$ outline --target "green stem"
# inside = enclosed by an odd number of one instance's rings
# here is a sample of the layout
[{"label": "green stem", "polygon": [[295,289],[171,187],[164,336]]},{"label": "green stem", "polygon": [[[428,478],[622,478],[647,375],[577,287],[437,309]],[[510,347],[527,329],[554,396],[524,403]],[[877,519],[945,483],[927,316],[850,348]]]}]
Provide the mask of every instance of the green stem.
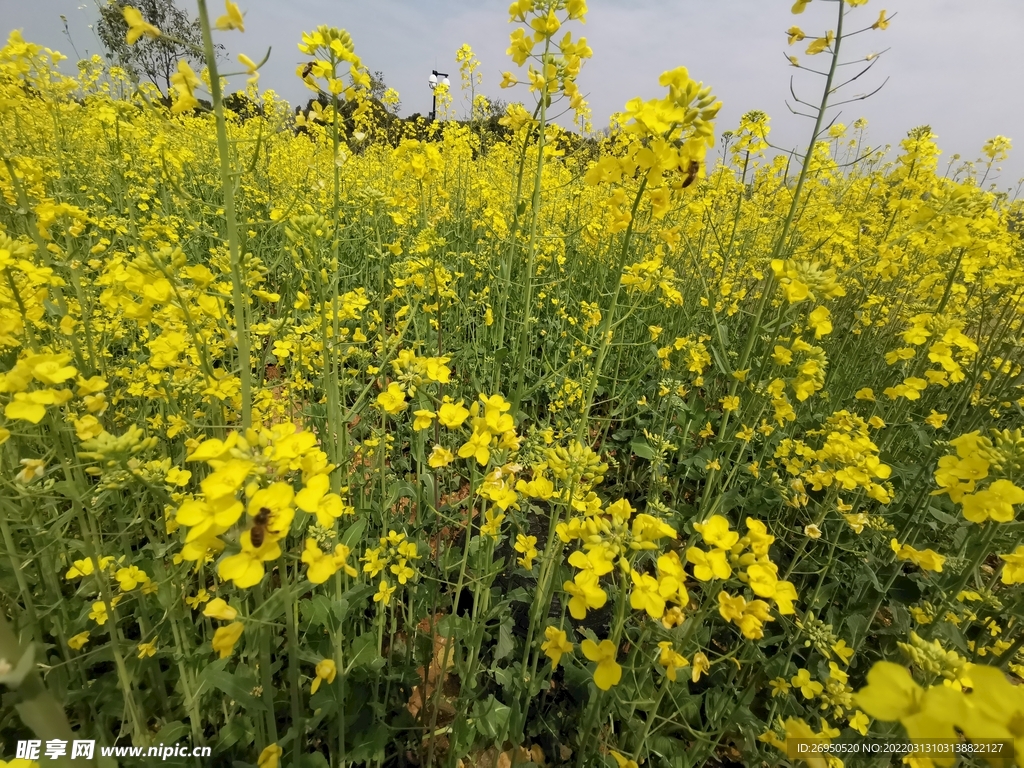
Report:
[{"label": "green stem", "polygon": [[221,181],[228,241],[232,282],[232,296],[242,402],[241,425],[243,429],[251,428],[252,410],[252,378],[249,331],[247,321],[247,299],[242,268],[242,258],[238,234],[228,137],[220,83],[216,61],[216,54],[205,0],[197,0],[203,38],[205,58],[209,72],[210,90],[215,118]]},{"label": "green stem", "polygon": [[[75,738],[63,708],[46,689],[33,663],[25,675],[16,681],[12,679],[4,683],[11,693],[5,695],[5,707],[9,697],[23,723],[41,740],[59,739],[69,743]],[[0,612],[0,658],[16,670],[28,651],[23,649],[4,615]],[[67,754],[51,763],[56,766],[71,766],[81,764],[73,761]]]},{"label": "green stem", "polygon": [[[516,387],[512,402],[512,414],[518,411],[524,391],[526,360],[526,349],[529,338],[533,310],[532,306],[536,260],[536,246],[538,226],[540,215],[545,142],[546,136],[546,111],[549,97],[546,85],[540,95],[540,111],[538,131],[537,156],[531,205],[530,237],[528,248],[527,267],[525,281],[525,298],[523,306],[523,317],[518,347],[516,363],[518,370]],[[545,59],[550,46],[550,39],[546,39],[544,55]]]}]

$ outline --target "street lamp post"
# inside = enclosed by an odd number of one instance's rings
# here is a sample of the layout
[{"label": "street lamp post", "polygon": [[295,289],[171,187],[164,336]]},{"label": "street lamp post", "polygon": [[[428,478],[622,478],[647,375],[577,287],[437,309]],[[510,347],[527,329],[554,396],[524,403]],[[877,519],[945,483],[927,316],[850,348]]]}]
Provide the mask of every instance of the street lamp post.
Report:
[{"label": "street lamp post", "polygon": [[436,121],[436,89],[438,85],[449,86],[450,82],[446,73],[442,73],[432,69],[432,73],[428,79],[428,84],[433,93],[433,104],[430,116],[431,121]]}]

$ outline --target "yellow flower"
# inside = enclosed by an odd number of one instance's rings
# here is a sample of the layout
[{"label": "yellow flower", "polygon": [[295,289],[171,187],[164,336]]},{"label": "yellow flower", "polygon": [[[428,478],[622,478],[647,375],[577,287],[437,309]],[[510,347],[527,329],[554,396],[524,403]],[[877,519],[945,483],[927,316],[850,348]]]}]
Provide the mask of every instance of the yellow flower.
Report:
[{"label": "yellow flower", "polygon": [[501,523],[505,519],[505,515],[501,513],[495,513],[494,509],[488,509],[485,514],[485,521],[480,527],[480,536],[489,536],[496,540],[499,536]]},{"label": "yellow flower", "polygon": [[36,392],[26,393],[19,392],[15,394],[14,399],[5,406],[4,415],[9,419],[28,421],[33,424],[38,424],[46,414],[46,405],[53,403],[40,402],[51,398],[40,396],[48,390],[42,390]]},{"label": "yellow flower", "polygon": [[780,676],[769,681],[769,683],[772,688],[772,697],[777,697],[786,695],[791,688],[790,683]]},{"label": "yellow flower", "polygon": [[848,647],[845,640],[841,639],[831,646],[833,653],[834,651],[844,664],[848,664],[854,653],[853,649]]},{"label": "yellow flower", "polygon": [[693,657],[691,679],[693,683],[697,683],[702,675],[710,670],[710,663],[706,655],[702,652],[697,652]]},{"label": "yellow flower", "polygon": [[431,426],[433,419],[437,416],[434,412],[427,409],[421,409],[414,412],[415,420],[414,418],[413,427],[414,431],[421,431],[427,429]]},{"label": "yellow flower", "polygon": [[123,16],[128,26],[128,30],[126,34],[126,41],[129,45],[133,45],[141,36],[145,35],[151,39],[155,39],[159,37],[161,33],[159,29],[153,25],[145,22],[139,10],[130,6],[125,6],[123,10]]},{"label": "yellow flower", "polygon": [[854,715],[854,716],[849,719],[849,726],[863,736],[866,736],[870,723],[870,719],[864,712],[857,710]]},{"label": "yellow flower", "polygon": [[615,761],[618,768],[639,768],[638,764],[633,760],[628,758],[614,750],[610,750],[610,753]]},{"label": "yellow flower", "polygon": [[22,362],[31,370],[32,376],[41,383],[48,385],[58,385],[76,376],[77,369],[66,364],[71,360],[71,356],[67,354],[54,355],[48,354],[40,354],[31,356]]},{"label": "yellow flower", "polygon": [[812,699],[821,694],[824,688],[822,684],[811,679],[808,669],[800,668],[796,676],[793,676],[790,681],[794,688],[798,688],[805,699]]},{"label": "yellow flower", "polygon": [[[255,517],[265,510],[269,512],[265,535],[265,541],[281,539],[286,535],[294,516],[293,502],[295,498],[294,490],[289,483],[278,481],[253,493],[248,503],[248,515]],[[323,482],[327,476],[320,475],[323,480],[318,481],[311,479],[312,490],[307,498],[307,506],[312,506],[311,502],[316,493],[325,489]],[[332,522],[333,518],[329,515],[320,522]],[[313,511],[318,512],[318,520],[320,520],[320,503]],[[243,542],[251,537],[242,536]]]},{"label": "yellow flower", "polygon": [[811,42],[806,50],[807,55],[815,55],[825,50],[830,46],[834,39],[834,32],[829,30],[824,38],[818,38]]},{"label": "yellow flower", "polygon": [[[295,505],[304,511],[316,514],[318,524],[328,528],[332,526],[335,519],[344,514],[353,514],[354,508],[345,505],[341,497],[334,493],[329,493],[330,480],[327,474],[318,474],[308,479],[306,486],[295,495]],[[275,517],[275,525],[280,525],[284,520],[279,512]]]},{"label": "yellow flower", "polygon": [[311,694],[315,694],[321,683],[325,681],[329,685],[333,683],[337,673],[337,667],[335,662],[330,659],[322,659],[316,666],[316,676],[311,685]]},{"label": "yellow flower", "polygon": [[794,25],[789,28],[786,33],[788,37],[788,44],[791,45],[804,39],[806,36],[800,28]]},{"label": "yellow flower", "polygon": [[374,594],[373,601],[381,603],[385,606],[390,604],[392,594],[396,591],[397,587],[389,587],[385,580],[380,580],[378,591]]},{"label": "yellow flower", "polygon": [[748,585],[757,597],[774,598],[778,586],[777,567],[770,563],[755,563],[747,567]]},{"label": "yellow flower", "polygon": [[[984,490],[963,496],[961,500],[964,517],[971,522],[982,523],[989,519],[999,522],[1011,522],[1016,516],[1012,506],[1024,503],[1024,491],[1008,480],[1001,479],[993,482]],[[978,463],[984,463],[986,467],[983,477],[987,475],[987,462],[978,459]],[[961,468],[972,460],[960,461]]]},{"label": "yellow flower", "polygon": [[603,548],[596,547],[589,552],[578,550],[572,553],[568,559],[568,563],[572,566],[582,571],[590,571],[598,577],[605,575],[611,572],[614,568],[612,560],[609,557],[609,553]]},{"label": "yellow flower", "polygon": [[70,648],[74,650],[79,650],[88,643],[90,639],[90,635],[89,631],[83,631],[69,638],[67,643]]},{"label": "yellow flower", "polygon": [[920,551],[908,544],[900,545],[895,537],[891,542],[891,547],[896,555],[896,559],[902,561],[909,561],[928,571],[941,572],[946,558],[931,549]]},{"label": "yellow flower", "polygon": [[607,598],[605,591],[599,586],[598,577],[594,571],[586,570],[577,574],[574,581],[565,581],[562,588],[572,596],[569,603],[570,614],[577,620],[585,620],[587,611],[591,609],[600,609],[605,605]]},{"label": "yellow flower", "polygon": [[139,643],[137,647],[138,651],[138,658],[141,659],[154,656],[156,652],[156,640],[154,639],[147,643]]},{"label": "yellow flower", "polygon": [[560,22],[555,14],[553,6],[545,16],[537,16],[530,21],[530,25],[535,31],[535,39],[538,41],[545,38],[550,38],[557,32],[560,27]]},{"label": "yellow flower", "polygon": [[939,413],[932,409],[930,415],[923,420],[935,429],[941,429],[948,417],[948,415],[943,413]]},{"label": "yellow flower", "polygon": [[281,549],[277,541],[268,537],[258,549],[252,546],[250,536],[246,535],[241,538],[242,550],[235,555],[230,556],[221,561],[218,566],[218,575],[223,579],[231,580],[237,588],[245,589],[253,586],[262,580],[264,573],[263,562],[276,559],[281,556]]},{"label": "yellow flower", "polygon": [[633,585],[630,595],[630,606],[635,610],[646,611],[651,618],[659,619],[663,616],[665,609],[665,598],[661,595],[659,581],[649,574],[642,574],[634,570],[630,573]]},{"label": "yellow flower", "polygon": [[[244,54],[240,53],[238,57],[239,62],[245,67],[247,72],[250,76],[247,80],[247,84],[253,84],[257,82],[259,77],[258,66],[254,61]],[[281,346],[283,354],[277,356],[286,358],[290,351],[287,346]],[[278,341],[275,345],[275,354],[277,354],[276,349],[283,343]]]},{"label": "yellow flower", "polygon": [[452,462],[456,456],[449,450],[440,445],[435,445],[428,459],[429,466],[433,468],[440,468],[446,466]]},{"label": "yellow flower", "polygon": [[833,327],[829,310],[825,306],[820,306],[811,312],[808,318],[808,323],[810,327],[814,329],[816,339],[820,339],[824,336],[832,332]]},{"label": "yellow flower", "polygon": [[1003,584],[1010,585],[1024,583],[1024,545],[1019,545],[1012,554],[998,555],[1005,563],[1001,575],[1001,580]]},{"label": "yellow flower", "polygon": [[683,656],[673,649],[671,641],[662,641],[657,644],[661,651],[658,662],[661,666],[665,667],[666,675],[670,681],[676,682],[677,678],[676,669],[689,666],[689,661]]},{"label": "yellow flower", "polygon": [[553,669],[557,667],[563,654],[572,653],[574,649],[574,644],[568,641],[566,632],[553,626],[548,626],[545,630],[546,641],[540,645],[544,652],[551,660]]},{"label": "yellow flower", "polygon": [[[212,473],[205,478],[200,485],[208,501],[212,503],[224,497],[232,497],[245,483],[249,475],[255,468],[254,463],[248,460],[233,459],[223,463]],[[229,523],[237,522],[237,517]],[[186,525],[194,525],[191,523],[182,523]]]},{"label": "yellow flower", "polygon": [[354,577],[358,575],[356,569],[346,561],[350,553],[349,547],[343,544],[337,544],[333,554],[324,553],[313,538],[307,538],[305,542],[305,549],[301,557],[301,561],[309,566],[307,573],[307,577],[311,583],[316,584],[324,583],[339,570],[343,570],[347,575]]},{"label": "yellow flower", "polygon": [[725,550],[731,549],[739,540],[739,532],[730,530],[729,520],[721,515],[713,515],[709,520],[702,524],[695,524],[694,529],[700,533],[705,543],[717,548]]},{"label": "yellow flower", "polygon": [[728,412],[734,411],[738,409],[740,404],[740,398],[737,396],[726,396],[720,400],[723,411]]},{"label": "yellow flower", "polygon": [[458,452],[458,456],[463,459],[474,457],[480,465],[486,465],[490,456],[490,449],[491,433],[485,430],[483,431],[474,431],[467,442],[460,447]]},{"label": "yellow flower", "polygon": [[621,666],[615,661],[616,653],[616,646],[609,640],[603,640],[599,645],[588,638],[581,642],[581,649],[587,659],[597,663],[597,667],[594,673],[594,681],[599,689],[606,691],[619,682],[622,674]]},{"label": "yellow flower", "polygon": [[717,597],[719,605],[719,612],[722,617],[728,621],[733,622],[737,622],[742,619],[746,601],[742,595],[731,596],[724,591],[720,591]]},{"label": "yellow flower", "polygon": [[900,720],[918,712],[924,692],[922,688],[915,682],[906,668],[892,662],[878,661],[872,667],[867,676],[868,685],[855,694],[854,699],[859,708],[875,719],[886,721]]},{"label": "yellow flower", "polygon": [[108,618],[107,611],[108,611],[106,603],[102,601],[95,601],[88,616],[91,619],[101,626],[105,624]]},{"label": "yellow flower", "polygon": [[218,628],[215,633],[212,642],[212,646],[213,650],[219,653],[219,658],[223,659],[231,655],[244,630],[244,625],[240,622],[236,621],[226,626]]},{"label": "yellow flower", "polygon": [[39,459],[21,459],[20,462],[22,468],[15,477],[16,481],[23,484],[27,484],[37,477],[41,477],[45,472],[46,461]]},{"label": "yellow flower", "polygon": [[233,621],[238,615],[237,610],[232,607],[222,598],[217,598],[209,602],[202,613],[205,616],[225,621]]},{"label": "yellow flower", "polygon": [[379,394],[376,401],[381,408],[390,415],[394,415],[404,410],[408,407],[408,403],[405,401],[406,393],[398,383],[392,382],[387,389]]},{"label": "yellow flower", "polygon": [[242,13],[236,4],[230,0],[226,0],[226,14],[217,18],[215,25],[217,29],[226,31],[236,29],[244,33],[244,23]]},{"label": "yellow flower", "polygon": [[127,592],[132,590],[140,584],[144,584],[150,580],[148,575],[143,571],[134,565],[127,568],[121,568],[114,574],[122,591]]},{"label": "yellow flower", "polygon": [[527,570],[532,570],[533,559],[537,557],[538,552],[535,546],[537,542],[537,537],[518,534],[514,547],[516,551],[521,553],[523,557],[517,559],[518,564]]},{"label": "yellow flower", "polygon": [[404,585],[415,576],[415,571],[407,565],[407,558],[401,558],[397,563],[393,564],[390,568],[391,573],[397,578],[399,584]]},{"label": "yellow flower", "polygon": [[283,753],[283,749],[275,743],[263,749],[258,758],[258,764],[257,768],[279,768],[279,761]]},{"label": "yellow flower", "polygon": [[[90,575],[94,572],[94,562],[91,558],[73,561],[73,565],[67,572],[65,577],[68,581],[85,576]],[[106,569],[115,559],[111,556],[100,557],[99,566],[101,571]]]},{"label": "yellow flower", "polygon": [[444,402],[438,410],[437,417],[440,424],[448,428],[459,428],[470,414],[468,410],[462,406],[464,401],[460,400],[456,403],[450,402]]},{"label": "yellow flower", "polygon": [[716,549],[706,553],[696,547],[689,547],[686,552],[686,560],[694,566],[694,576],[701,581],[708,581],[714,579],[725,579],[732,575],[732,569],[729,563],[726,550]]}]

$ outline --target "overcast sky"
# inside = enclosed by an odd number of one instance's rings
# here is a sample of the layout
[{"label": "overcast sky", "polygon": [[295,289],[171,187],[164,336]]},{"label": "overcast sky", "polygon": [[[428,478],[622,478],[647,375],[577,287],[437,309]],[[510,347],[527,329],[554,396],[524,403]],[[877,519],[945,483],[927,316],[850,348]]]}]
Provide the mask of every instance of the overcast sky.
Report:
[{"label": "overcast sky", "polygon": [[[896,146],[911,127],[930,124],[943,151],[941,168],[953,153],[976,159],[986,139],[1001,133],[1017,144],[997,180],[999,188],[1015,187],[1024,173],[1024,0],[872,0],[847,18],[853,28],[871,25],[882,9],[897,14],[886,31],[871,31],[850,39],[844,49],[850,59],[889,49],[870,73],[846,89],[847,98],[871,91],[889,78],[883,90],[869,99],[843,106],[840,121],[848,125],[860,116],[869,120],[869,144]],[[803,54],[809,40],[787,48],[785,30],[796,22],[810,36],[835,27],[835,3],[815,0],[801,16],[790,15],[791,0],[590,0],[586,25],[573,24],[574,34],[586,36],[595,56],[585,63],[578,82],[592,106],[596,129],[633,96],[652,98],[663,93],[656,80],[661,72],[682,65],[712,88],[723,102],[717,132],[734,127],[742,113],[757,108],[771,115],[772,141],[785,147],[804,145],[812,123],[786,109],[792,75],[797,95],[817,103],[821,78],[791,68],[783,53],[796,54],[802,63],[826,66],[826,53],[813,58]],[[426,80],[433,68],[451,74],[454,92],[458,82],[455,50],[468,42],[482,62],[484,94],[509,100],[530,99],[524,88],[500,91],[501,71],[518,71],[505,53],[513,26],[508,23],[506,0],[237,0],[245,15],[246,32],[218,33],[232,58],[241,51],[258,61],[271,46],[272,54],[259,82],[297,104],[311,96],[294,74],[303,57],[296,48],[302,32],[326,24],[348,29],[367,68],[384,72],[386,83],[400,92],[403,114],[429,112],[431,95]],[[26,38],[75,57],[59,16],[66,15],[73,43],[81,56],[102,50],[92,30],[100,0],[0,0],[0,28],[21,28]],[[195,14],[194,0],[178,0],[178,5]],[[209,0],[212,15],[224,13],[218,0]]]}]

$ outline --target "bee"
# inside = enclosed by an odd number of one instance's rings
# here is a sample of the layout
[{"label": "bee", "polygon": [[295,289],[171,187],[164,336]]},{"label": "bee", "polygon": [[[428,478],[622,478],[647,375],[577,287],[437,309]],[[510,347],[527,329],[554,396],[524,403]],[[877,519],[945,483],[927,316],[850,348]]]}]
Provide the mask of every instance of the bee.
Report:
[{"label": "bee", "polygon": [[316,61],[311,61],[306,63],[301,72],[301,77],[303,80],[311,74],[312,70],[315,65]]},{"label": "bee", "polygon": [[688,188],[695,180],[700,167],[700,162],[697,160],[690,160],[685,177],[682,183],[682,188]]},{"label": "bee", "polygon": [[261,507],[253,520],[253,525],[250,531],[250,539],[253,547],[258,549],[264,542],[270,518],[271,510],[266,507]]}]

